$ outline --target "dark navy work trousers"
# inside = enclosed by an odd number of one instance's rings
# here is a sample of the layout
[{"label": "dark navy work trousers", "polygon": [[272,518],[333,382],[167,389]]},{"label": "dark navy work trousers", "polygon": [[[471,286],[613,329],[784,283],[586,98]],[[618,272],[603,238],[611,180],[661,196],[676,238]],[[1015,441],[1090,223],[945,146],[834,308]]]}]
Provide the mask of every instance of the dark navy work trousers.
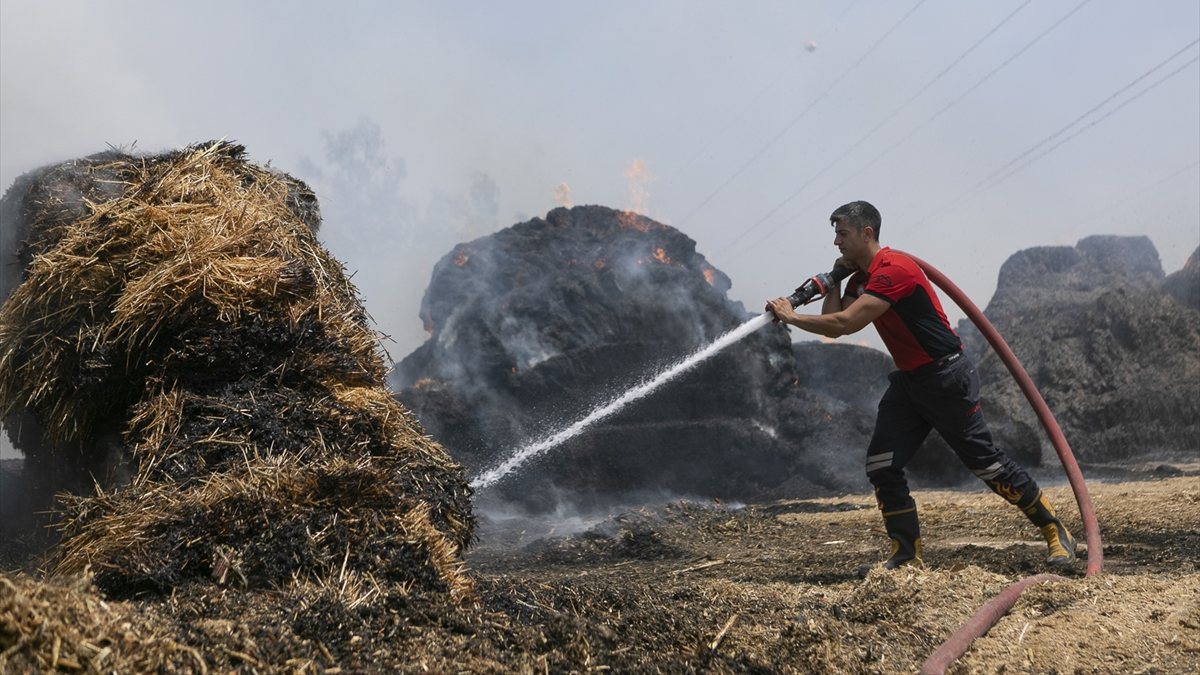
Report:
[{"label": "dark navy work trousers", "polygon": [[931,430],[935,428],[963,463],[993,490],[1011,503],[1023,508],[1037,500],[1040,490],[1032,477],[995,445],[981,409],[979,378],[973,363],[964,355],[939,368],[924,368],[914,372],[894,371],[889,376],[889,386],[879,403],[876,423],[866,460],[866,471],[884,515],[915,506],[903,470]]}]

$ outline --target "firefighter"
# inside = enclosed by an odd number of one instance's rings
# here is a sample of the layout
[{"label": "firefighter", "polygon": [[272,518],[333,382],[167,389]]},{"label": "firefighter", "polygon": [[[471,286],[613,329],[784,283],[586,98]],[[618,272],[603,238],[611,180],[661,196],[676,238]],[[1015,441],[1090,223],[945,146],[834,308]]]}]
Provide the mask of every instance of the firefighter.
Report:
[{"label": "firefighter", "polygon": [[963,463],[995,492],[1022,511],[1040,531],[1048,545],[1047,563],[1054,567],[1069,566],[1075,558],[1075,541],[1033,478],[994,444],[981,410],[979,377],[943,311],[938,297],[920,266],[911,258],[879,244],[881,217],[876,207],[862,200],[841,206],[829,216],[841,256],[836,264],[853,270],[843,294],[840,281],[826,290],[821,315],[797,315],[786,297],[769,301],[767,308],[780,321],[831,339],[853,333],[873,322],[898,369],[889,375],[889,386],[880,401],[874,431],[867,450],[866,473],[874,489],[893,552],[883,565],[886,569],[921,564],[921,540],[917,508],[903,470],[932,428],[937,430]]}]

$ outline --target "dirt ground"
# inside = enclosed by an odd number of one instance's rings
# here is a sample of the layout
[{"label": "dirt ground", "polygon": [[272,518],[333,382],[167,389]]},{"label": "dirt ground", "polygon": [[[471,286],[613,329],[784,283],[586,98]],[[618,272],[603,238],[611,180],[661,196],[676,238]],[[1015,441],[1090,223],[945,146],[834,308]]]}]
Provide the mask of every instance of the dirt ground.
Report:
[{"label": "dirt ground", "polygon": [[[988,491],[919,492],[926,567],[889,572],[873,570],[860,579],[859,564],[880,559],[887,545],[870,495],[732,507],[673,504],[660,509],[629,512],[584,534],[512,548],[512,542],[482,542],[467,558],[481,579],[480,594],[488,607],[535,626],[570,620],[594,626],[597,640],[576,645],[577,652],[550,651],[526,667],[544,664],[550,669],[739,672],[912,672],[962,622],[1009,583],[1043,571],[1044,544],[1021,515]],[[1014,607],[950,672],[1200,672],[1200,478],[1194,468],[1175,478],[1090,484],[1104,544],[1104,574],[1084,579],[1084,564],[1065,574],[1071,581],[1031,587]],[[1069,487],[1047,488],[1083,548],[1083,534]]]},{"label": "dirt ground", "polygon": [[[1018,579],[1043,571],[1044,545],[1021,515],[988,491],[920,491],[926,568],[859,573],[860,564],[881,559],[887,545],[870,495],[730,506],[681,502],[629,511],[571,536],[538,538],[510,523],[483,520],[479,541],[465,557],[476,579],[475,603],[453,611],[422,606],[417,599],[318,612],[316,607],[294,607],[269,594],[250,595],[227,589],[203,597],[102,602],[83,586],[49,587],[21,574],[0,574],[0,624],[31,607],[96,607],[106,612],[104,621],[72,622],[86,648],[65,661],[72,671],[109,672],[123,645],[168,657],[124,661],[129,672],[167,668],[187,672],[626,672],[879,673],[914,672],[940,643],[987,600]],[[1084,563],[1065,573],[1069,581],[1035,586],[949,671],[956,673],[1200,673],[1200,464],[1142,471],[1140,480],[1089,483],[1104,542],[1104,573],[1084,579]],[[0,673],[51,666],[33,657],[36,629],[14,637],[0,628]],[[1083,535],[1068,486],[1046,489],[1082,543]],[[55,634],[53,653],[61,670],[68,647]]]}]

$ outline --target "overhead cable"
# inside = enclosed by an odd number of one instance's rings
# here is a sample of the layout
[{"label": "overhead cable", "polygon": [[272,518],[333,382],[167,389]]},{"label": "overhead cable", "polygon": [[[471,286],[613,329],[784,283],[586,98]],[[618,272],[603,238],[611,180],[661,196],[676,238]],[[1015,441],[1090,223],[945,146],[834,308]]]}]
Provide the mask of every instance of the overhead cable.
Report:
[{"label": "overhead cable", "polygon": [[1036,155],[1026,160],[1018,166],[1014,167],[998,178],[990,187],[994,187],[1039,159],[1047,155],[1076,137],[1090,129],[1167,81],[1182,73],[1200,60],[1200,56],[1197,56],[1155,81],[1107,112],[1057,142]]},{"label": "overhead cable", "polygon": [[848,68],[829,85],[826,89],[759,149],[756,153],[743,163],[740,167],[674,226],[680,227],[702,209],[785,135],[853,71],[881,44],[915,12],[927,0],[919,0],[914,6],[878,39],[872,41],[867,50]]},{"label": "overhead cable", "polygon": [[883,118],[871,129],[831,162],[819,170],[780,203],[730,241],[722,246],[722,250],[730,248],[771,217],[803,191],[816,180],[835,166],[872,136],[888,122],[893,119],[987,40],[1018,13],[1033,1],[1026,0],[1006,16],[938,73],[907,100]]},{"label": "overhead cable", "polygon": [[1030,158],[1032,154],[1066,133],[1111,102],[1143,81],[1175,59],[1200,43],[1200,37],[1192,41],[1118,89],[1059,129],[1031,146],[953,199],[938,210],[943,211],[956,205],[974,193],[994,187],[1033,162],[1106,118],[1167,80],[1181,72],[1197,60],[1195,58],[1142,90],[1106,113],[1044,151],[1040,154]]},{"label": "overhead cable", "polygon": [[1115,202],[1110,203],[1104,207],[1075,222],[1066,229],[1070,231],[1083,224],[1093,222],[1103,214],[1110,214],[1120,207],[1140,197],[1190,171],[1200,167],[1200,160],[1195,160],[1190,163],[1178,169],[1150,184],[1138,189]]},{"label": "overhead cable", "polygon": [[795,215],[782,221],[737,253],[734,257],[754,248],[785,225],[802,215],[810,208],[843,187],[897,148],[905,143],[930,124],[948,111],[1060,26],[1093,0],[1083,0],[1069,11],[974,83],[970,87],[912,130],[898,141],[889,146],[863,165],[851,175],[804,206],[802,210]]}]

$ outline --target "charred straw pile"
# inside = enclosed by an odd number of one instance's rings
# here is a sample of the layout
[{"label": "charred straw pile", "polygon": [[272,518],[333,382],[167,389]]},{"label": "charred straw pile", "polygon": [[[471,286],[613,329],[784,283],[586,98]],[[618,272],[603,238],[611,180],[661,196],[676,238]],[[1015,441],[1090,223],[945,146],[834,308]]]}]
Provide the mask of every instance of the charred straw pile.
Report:
[{"label": "charred straw pile", "polygon": [[307,590],[336,588],[341,598],[394,595],[463,598],[470,588],[456,552],[471,539],[473,525],[465,474],[392,397],[384,384],[384,354],[344,269],[316,240],[316,200],[300,181],[247,162],[242,146],[216,141],[149,158],[111,153],[52,167],[14,190],[25,234],[23,278],[0,310],[0,406],[6,418],[31,420],[43,438],[22,447],[29,461],[86,463],[103,437],[118,438],[134,469],[127,483],[62,500],[62,539],[48,565],[54,574],[90,573],[109,598],[151,597],[220,587],[291,592],[302,605]]}]

